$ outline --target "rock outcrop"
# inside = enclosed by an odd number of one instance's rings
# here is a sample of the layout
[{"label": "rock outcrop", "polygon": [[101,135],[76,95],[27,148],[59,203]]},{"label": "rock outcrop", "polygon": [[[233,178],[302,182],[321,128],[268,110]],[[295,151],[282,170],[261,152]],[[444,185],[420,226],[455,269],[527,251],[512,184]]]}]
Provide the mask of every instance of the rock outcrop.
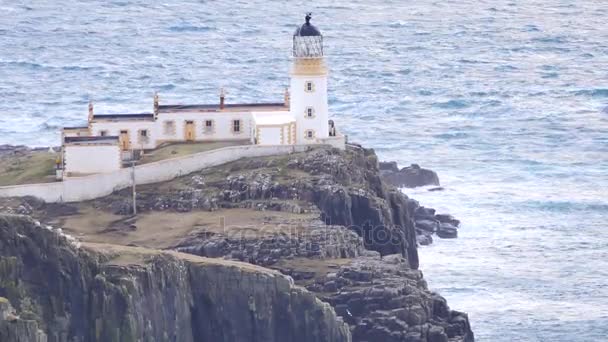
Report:
[{"label": "rock outcrop", "polygon": [[148,249],[106,245],[86,245],[78,249],[74,242],[59,233],[45,229],[26,217],[0,215],[0,296],[8,298],[22,314],[27,311],[28,320],[0,316],[0,335],[3,341],[42,341],[38,329],[46,333],[49,342],[86,341],[267,341],[350,341],[350,333],[347,327],[328,304],[322,302],[309,292],[293,285],[292,280],[276,272],[248,264],[201,258],[173,252],[162,253]]},{"label": "rock outcrop", "polygon": [[429,291],[421,272],[405,268],[406,261],[396,254],[382,258],[368,256],[356,259],[351,263],[340,268],[337,272],[328,274],[308,287],[311,291],[319,292],[322,299],[332,304],[338,313],[354,326],[352,338],[356,341],[410,342],[437,341],[473,341],[473,336],[466,314],[450,310],[444,298]]},{"label": "rock outcrop", "polygon": [[41,330],[39,328],[36,320],[20,317],[16,312],[7,298],[0,297],[0,341],[32,342],[47,342],[47,335]]},{"label": "rock outcrop", "polygon": [[[112,238],[115,244],[163,248],[206,257],[240,261],[271,268],[291,277],[296,284],[309,290],[301,296],[314,294],[318,299],[330,304],[340,318],[336,322],[332,310],[319,315],[320,321],[307,328],[316,331],[326,329],[325,337],[306,335],[312,340],[341,340],[341,319],[347,323],[354,341],[471,342],[474,338],[466,314],[451,310],[441,295],[430,292],[419,268],[417,245],[431,243],[433,234],[444,237],[454,237],[460,222],[449,215],[436,214],[434,209],[426,208],[382,180],[377,157],[372,150],[350,146],[346,151],[324,148],[283,156],[245,159],[185,176],[166,183],[138,187],[138,218],[130,217],[132,195],[127,189],[88,203],[50,205],[31,199],[0,203],[0,209],[34,216],[60,226],[72,216],[80,216],[74,221],[81,225],[93,219],[82,212],[120,218],[102,227],[95,227],[94,242]],[[249,308],[248,297],[236,296],[236,302],[217,302],[216,297],[227,296],[227,291],[256,292],[247,287],[232,288],[232,282],[254,284],[260,281],[233,274],[224,277],[209,271],[204,275],[182,253],[177,260],[171,252],[140,252],[141,248],[125,247],[129,253],[106,246],[107,253],[84,253],[83,260],[96,259],[84,271],[104,276],[103,286],[94,288],[93,293],[119,293],[123,296],[108,303],[96,301],[96,306],[113,307],[121,302],[122,307],[153,312],[157,306],[166,307],[178,317],[205,316],[214,328],[223,324],[232,310],[243,310],[230,318],[246,319]],[[266,326],[250,324],[250,329],[221,326],[223,330],[237,329],[239,335],[223,336],[199,335],[210,330],[196,331],[192,324],[175,328],[162,327],[171,336],[179,329],[202,337],[235,342],[253,329],[277,329],[270,317],[293,317],[281,310],[281,305],[294,306],[294,302],[275,300],[271,304],[276,312],[264,311]],[[122,327],[126,322],[135,322],[127,329],[139,332],[146,319],[162,326],[171,318],[130,316],[124,314],[120,320],[104,322],[104,327]],[[175,220],[193,222],[187,228],[167,222],[155,228],[158,235],[151,240],[141,236],[152,227],[149,217],[159,219],[166,215],[174,215]],[[186,313],[176,307],[176,302],[161,297],[179,297],[192,308]],[[201,302],[226,309],[199,312],[191,307]],[[143,306],[139,302],[143,293],[159,298]],[[75,229],[71,231],[86,240],[91,229]],[[160,336],[161,331],[145,329],[147,336]],[[196,291],[200,288],[214,296],[209,299]],[[304,312],[314,311],[315,305],[301,307]],[[158,247],[158,240],[168,239],[172,242]],[[121,317],[119,313],[110,310],[109,317]],[[157,290],[167,286],[158,284],[170,284],[171,291]],[[215,283],[213,290],[200,283]],[[133,266],[134,254],[137,260],[144,265]],[[274,272],[271,279],[284,279]],[[223,267],[213,271],[225,274]],[[284,298],[271,291],[271,297]],[[138,237],[124,240],[133,233]],[[100,319],[95,309],[93,319]],[[273,335],[262,340],[273,341]]]},{"label": "rock outcrop", "polygon": [[440,184],[438,176],[434,171],[422,168],[417,164],[413,164],[408,167],[406,167],[399,169],[396,162],[380,162],[379,166],[382,179],[389,184],[398,187],[404,187],[411,188],[430,185],[434,185],[439,186]]}]

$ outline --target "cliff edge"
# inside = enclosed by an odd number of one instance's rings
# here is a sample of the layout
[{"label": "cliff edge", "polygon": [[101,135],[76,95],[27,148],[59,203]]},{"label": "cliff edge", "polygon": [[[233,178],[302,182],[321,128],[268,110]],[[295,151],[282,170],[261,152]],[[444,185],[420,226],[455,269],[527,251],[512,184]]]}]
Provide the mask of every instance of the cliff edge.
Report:
[{"label": "cliff edge", "polygon": [[294,285],[290,279],[276,272],[249,264],[199,257],[173,252],[162,252],[143,248],[92,244],[85,244],[78,248],[74,242],[57,232],[48,230],[27,217],[2,215],[0,219],[0,295],[15,306],[17,312],[11,317],[0,317],[0,341],[30,341],[45,340],[49,342],[78,341],[336,341],[350,341],[350,334],[347,327],[328,304],[322,302],[309,292]]},{"label": "cliff edge", "polygon": [[[472,342],[474,337],[466,314],[449,308],[444,298],[429,290],[421,271],[417,248],[423,237],[428,244],[431,233],[447,235],[446,230],[460,223],[448,215],[437,215],[382,180],[375,151],[351,145],[346,151],[328,148],[312,148],[306,152],[280,156],[244,159],[190,174],[167,182],[137,187],[137,216],[132,216],[132,193],[126,189],[93,201],[78,203],[47,204],[31,198],[0,200],[0,211],[31,215],[46,225],[59,228],[79,240],[87,251],[83,260],[95,260],[90,267],[74,268],[73,274],[93,272],[104,275],[103,286],[78,290],[84,295],[96,291],[119,292],[123,298],[109,302],[109,307],[128,308],[126,312],[170,312],[169,316],[149,318],[118,316],[113,310],[102,316],[124,318],[97,323],[100,313],[86,319],[104,326],[98,331],[114,331],[114,336],[129,336],[133,330],[146,341],[163,338],[165,330],[177,334],[190,331],[204,341],[251,341],[264,331],[264,342],[277,336],[276,320],[301,317],[306,322],[280,324],[287,329],[281,336],[300,329],[305,323],[311,341],[339,340],[351,333],[353,341],[414,342]],[[317,304],[300,307],[300,301],[272,300],[272,310],[264,311],[264,324],[240,323],[251,319],[249,296],[239,296],[252,291],[232,285],[239,276],[229,275],[210,260],[220,263],[242,261],[281,280],[285,274],[300,288],[280,287],[290,293],[307,290],[300,296],[313,296],[310,303],[327,302],[334,310],[314,311]],[[266,289],[267,276],[246,279],[249,287],[268,291],[270,298],[283,298],[279,291]],[[204,272],[193,267],[186,254],[210,258]],[[38,304],[46,308],[74,299],[68,293],[58,292],[54,300]],[[180,323],[170,323],[178,305],[190,308]],[[43,331],[54,331],[48,325],[54,315],[41,320]],[[222,325],[231,318],[238,320],[238,326]],[[225,296],[234,297],[238,304],[223,302]],[[196,291],[206,287],[207,298]],[[96,299],[94,310],[104,306]],[[221,335],[205,335],[211,329]],[[257,298],[252,306],[258,310]],[[158,322],[149,327],[147,321]]]}]

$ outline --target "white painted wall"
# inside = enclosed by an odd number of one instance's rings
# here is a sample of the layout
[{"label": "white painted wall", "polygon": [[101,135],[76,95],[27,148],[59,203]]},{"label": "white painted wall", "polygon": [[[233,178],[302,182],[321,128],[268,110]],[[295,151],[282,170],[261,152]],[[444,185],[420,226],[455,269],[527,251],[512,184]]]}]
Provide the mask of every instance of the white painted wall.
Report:
[{"label": "white painted wall", "polygon": [[121,152],[118,144],[112,145],[76,145],[68,144],[63,147],[64,155],[65,172],[70,173],[89,174],[96,173],[118,171],[121,167]]},{"label": "white painted wall", "polygon": [[[158,138],[158,134],[156,130],[156,126],[154,121],[146,120],[128,120],[123,121],[103,121],[93,122],[91,125],[92,136],[100,136],[101,130],[106,130],[108,136],[120,136],[120,130],[129,130],[129,136],[132,148],[137,149],[143,148],[146,149],[151,149],[156,147],[156,141]],[[138,137],[139,131],[144,129],[148,130],[148,142],[142,145]]]},{"label": "white painted wall", "polygon": [[[283,130],[283,126],[278,126],[276,127],[258,127],[259,133],[258,135],[259,139],[258,144],[263,145],[281,145],[281,133]],[[285,143],[287,143],[287,137],[285,134]]]},{"label": "white painted wall", "polygon": [[[297,127],[297,144],[303,144],[318,143],[315,139],[310,140],[305,138],[305,132],[310,129],[315,130],[315,138],[324,138],[329,136],[328,121],[328,106],[327,83],[327,75],[312,76],[308,75],[291,75],[290,90],[291,94],[290,101],[290,110],[296,119]],[[314,118],[310,118],[306,117],[305,112],[307,107],[313,107],[315,112]],[[314,92],[305,92],[305,85],[307,81],[312,81],[314,85]]]},{"label": "white painted wall", "polygon": [[[185,139],[185,123],[189,120],[194,122],[195,128],[195,141],[214,141],[237,140],[253,140],[253,135],[252,116],[251,112],[208,112],[203,113],[199,112],[180,112],[178,113],[159,113],[156,123],[156,128],[158,140],[173,141],[177,140],[182,141]],[[175,134],[166,134],[164,130],[166,121],[175,121]],[[232,131],[233,120],[241,120],[241,131],[238,135]],[[205,120],[213,120],[214,124],[214,128],[212,132],[205,132]]]},{"label": "white painted wall", "polygon": [[[257,157],[286,154],[305,151],[310,147],[303,145],[291,145],[273,146],[248,145],[222,148],[216,150],[165,160],[136,167],[136,184],[147,184],[165,181],[210,167],[219,165],[247,157]],[[0,197],[14,197],[33,196],[48,202],[69,202],[89,200],[109,195],[113,192],[131,186],[131,168],[125,168],[114,172],[102,173],[81,177],[68,177],[62,182],[52,183],[20,185],[0,187]]]}]

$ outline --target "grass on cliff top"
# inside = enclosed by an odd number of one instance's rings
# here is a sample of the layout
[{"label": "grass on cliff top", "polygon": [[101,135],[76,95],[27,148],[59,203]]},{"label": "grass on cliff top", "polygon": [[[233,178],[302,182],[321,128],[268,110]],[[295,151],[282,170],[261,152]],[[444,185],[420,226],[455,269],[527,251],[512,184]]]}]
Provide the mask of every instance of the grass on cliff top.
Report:
[{"label": "grass on cliff top", "polygon": [[298,285],[306,287],[305,286],[315,283],[318,279],[322,279],[327,276],[327,274],[335,272],[342,266],[350,264],[353,259],[346,258],[334,259],[314,259],[298,257],[289,260],[285,259],[280,260],[278,263],[269,268],[279,270],[286,269],[295,269],[301,272],[309,272],[314,275],[312,278],[299,280],[295,282]]},{"label": "grass on cliff top", "polygon": [[0,157],[0,186],[27,184],[30,183],[46,183],[55,181],[55,162],[58,154],[49,153],[48,151],[31,151],[24,154],[13,154]]},{"label": "grass on cliff top", "polygon": [[155,257],[163,255],[169,255],[183,261],[190,262],[194,264],[210,266],[221,266],[236,267],[244,271],[261,273],[272,275],[279,275],[278,271],[247,263],[223,259],[202,257],[191,254],[182,253],[174,251],[164,251],[153,249],[138,247],[115,245],[103,243],[83,243],[83,247],[95,252],[107,255],[111,258],[106,265],[127,266],[142,266],[151,262]]},{"label": "grass on cliff top", "polygon": [[125,222],[125,217],[117,215],[90,207],[80,206],[78,214],[61,217],[57,223],[69,233],[86,242],[99,243],[107,243],[115,245],[133,245],[151,248],[163,249],[172,247],[195,234],[220,234],[236,238],[250,239],[273,236],[279,234],[295,234],[305,230],[308,221],[317,218],[316,214],[295,214],[286,212],[270,211],[259,211],[248,209],[223,209],[211,212],[203,211],[194,211],[185,213],[171,212],[148,212],[140,214],[134,222]]},{"label": "grass on cliff top", "polygon": [[145,164],[162,160],[184,156],[197,153],[204,152],[225,147],[247,145],[251,143],[247,140],[241,140],[237,141],[204,142],[196,143],[172,143],[160,146],[161,147],[145,153],[144,157],[140,160],[139,164]]}]

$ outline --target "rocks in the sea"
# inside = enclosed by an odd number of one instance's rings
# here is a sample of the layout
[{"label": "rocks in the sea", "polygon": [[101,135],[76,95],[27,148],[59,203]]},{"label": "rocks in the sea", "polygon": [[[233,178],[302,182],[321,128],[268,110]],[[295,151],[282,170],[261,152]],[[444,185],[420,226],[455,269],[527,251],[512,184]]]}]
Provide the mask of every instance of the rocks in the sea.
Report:
[{"label": "rocks in the sea", "polygon": [[417,240],[418,244],[422,246],[426,246],[432,244],[433,242],[432,233],[427,232],[423,231],[418,231],[417,229]]},{"label": "rocks in the sea", "polygon": [[438,230],[439,224],[440,223],[435,220],[427,219],[423,219],[419,220],[416,220],[416,228],[432,233],[437,232]]},{"label": "rocks in the sea", "polygon": [[[445,214],[436,214],[434,209],[420,206],[416,208],[414,213],[415,225],[419,236],[418,241],[420,245],[429,244],[429,238],[434,233],[441,238],[456,238],[458,235],[458,228],[461,222],[453,217],[453,216]],[[420,235],[424,235],[421,238]]]},{"label": "rocks in the sea", "polygon": [[458,235],[458,231],[456,227],[449,223],[440,223],[438,229],[436,233],[440,238],[456,238]]},{"label": "rocks in the sea", "polygon": [[380,174],[383,180],[389,184],[398,187],[404,187],[411,188],[430,185],[434,185],[439,186],[440,184],[438,176],[434,171],[422,168],[417,164],[411,164],[410,166],[399,169],[396,162],[380,162],[379,165]]},{"label": "rocks in the sea", "polygon": [[460,221],[456,219],[451,215],[443,214],[437,214],[436,216],[435,214],[435,219],[442,223],[448,223],[456,227],[459,227],[460,223]]}]

